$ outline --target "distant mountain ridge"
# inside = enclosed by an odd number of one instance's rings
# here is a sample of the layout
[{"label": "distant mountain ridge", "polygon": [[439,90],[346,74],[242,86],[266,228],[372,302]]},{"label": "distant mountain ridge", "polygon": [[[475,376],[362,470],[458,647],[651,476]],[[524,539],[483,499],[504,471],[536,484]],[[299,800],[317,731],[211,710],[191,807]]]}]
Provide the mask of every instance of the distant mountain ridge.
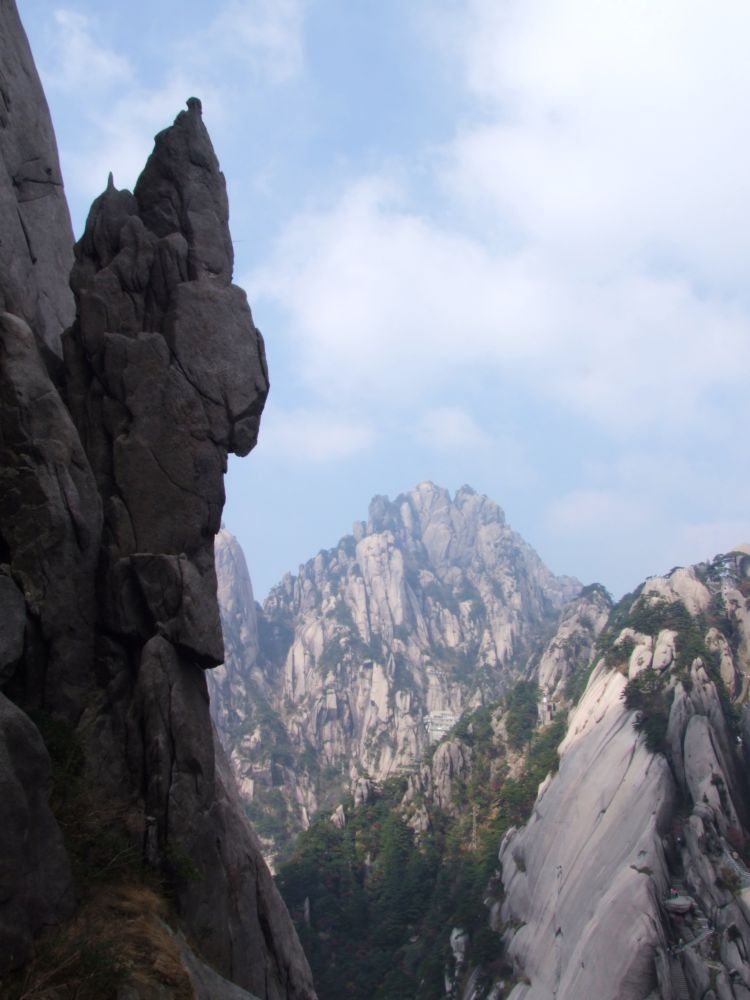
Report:
[{"label": "distant mountain ridge", "polygon": [[378,495],[371,503],[367,522],[358,522],[336,547],[319,553],[272,589],[261,610],[256,607],[257,633],[245,621],[246,637],[239,635],[236,609],[246,602],[247,585],[238,569],[237,544],[225,531],[217,537],[217,571],[227,653],[224,667],[211,678],[213,711],[230,752],[239,782],[261,835],[278,846],[320,808],[333,803],[360,778],[379,780],[418,763],[430,741],[428,722],[443,730],[466,709],[495,701],[511,681],[523,675],[532,653],[548,638],[564,605],[582,589],[579,580],[553,575],[530,546],[509,527],[500,506],[465,485],[452,496],[434,483],[424,482],[393,500]]},{"label": "distant mountain ridge", "polygon": [[588,586],[565,609],[556,632],[526,680],[519,681],[496,706],[467,713],[417,770],[365,788],[301,834],[292,860],[281,866],[278,881],[310,960],[322,1000],[338,997],[342,982],[351,1000],[666,1000],[739,1000],[748,997],[750,936],[750,556],[742,546],[710,561],[651,578],[614,606],[599,585]]}]

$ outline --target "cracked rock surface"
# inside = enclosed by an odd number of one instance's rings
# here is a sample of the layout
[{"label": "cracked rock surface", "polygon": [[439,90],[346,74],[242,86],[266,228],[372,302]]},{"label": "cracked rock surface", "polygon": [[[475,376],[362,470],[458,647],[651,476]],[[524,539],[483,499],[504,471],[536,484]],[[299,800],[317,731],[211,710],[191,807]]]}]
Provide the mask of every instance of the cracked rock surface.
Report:
[{"label": "cracked rock surface", "polygon": [[[493,924],[501,932],[517,978],[509,1000],[577,1000],[580,996],[614,1000],[718,1000],[742,1000],[750,990],[750,873],[744,863],[748,824],[747,746],[750,735],[750,713],[745,705],[740,725],[728,707],[731,696],[745,684],[749,667],[745,616],[750,568],[743,553],[731,553],[713,562],[648,579],[630,607],[620,611],[630,623],[616,634],[608,656],[598,660],[560,748],[560,770],[541,784],[532,815],[524,827],[508,831],[499,851],[504,895],[493,911]],[[659,701],[643,703],[639,715],[622,698],[627,686],[645,677],[660,687]],[[637,720],[653,726],[659,720],[659,752],[653,752],[633,724]],[[650,637],[637,630],[648,626],[648,614],[662,613],[672,609],[671,626],[652,622]]]},{"label": "cracked rock surface", "polygon": [[29,324],[43,350],[53,356],[60,355],[60,333],[72,320],[74,313],[73,299],[68,285],[73,239],[53,129],[46,101],[23,28],[14,3],[4,0],[0,5],[0,156],[4,168],[0,173],[0,217],[3,223],[0,244],[0,308],[21,318]]},{"label": "cracked rock surface", "polygon": [[134,191],[118,191],[112,182],[95,202],[75,253],[49,116],[26,40],[12,0],[0,0],[0,257],[0,781],[4,804],[0,884],[0,954],[22,962],[36,933],[68,915],[73,905],[69,867],[59,828],[48,806],[46,750],[28,712],[54,718],[82,743],[87,781],[120,820],[123,833],[169,885],[187,939],[218,975],[260,1000],[311,1000],[315,996],[306,959],[244,814],[232,778],[214,743],[204,672],[224,659],[214,571],[214,535],[220,528],[227,454],[245,455],[254,445],[269,384],[262,344],[243,291],[231,283],[233,261],[225,185],[196,98],[155,141],[155,148]]}]

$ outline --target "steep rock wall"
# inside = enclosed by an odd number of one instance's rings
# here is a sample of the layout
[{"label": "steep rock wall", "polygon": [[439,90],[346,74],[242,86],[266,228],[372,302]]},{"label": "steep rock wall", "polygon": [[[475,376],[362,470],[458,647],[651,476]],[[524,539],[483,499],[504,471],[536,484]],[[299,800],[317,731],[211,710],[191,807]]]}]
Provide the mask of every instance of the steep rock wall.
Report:
[{"label": "steep rock wall", "polygon": [[73,904],[68,863],[60,832],[46,805],[47,756],[27,712],[61,725],[83,752],[86,780],[112,826],[170,886],[183,928],[214,968],[252,994],[271,1000],[314,997],[309,968],[240,804],[234,781],[213,738],[204,670],[223,661],[212,540],[219,528],[227,453],[245,454],[254,446],[268,385],[262,342],[242,291],[231,284],[232,256],[224,182],[195,97],[157,141],[133,194],[109,186],[92,207],[71,274],[76,319],[59,344],[62,327],[73,319],[73,300],[67,287],[72,241],[46,106],[14,5],[3,0],[0,147],[6,169],[2,183],[2,254],[11,253],[12,265],[1,269],[0,358],[0,602],[4,617],[0,656],[0,778],[12,804],[13,850],[2,865],[0,952],[16,964],[24,959],[34,934],[69,914]]},{"label": "steep rock wall", "polygon": [[650,579],[626,607],[615,610],[607,655],[601,659],[571,720],[561,753],[559,773],[543,785],[528,825],[507,835],[500,850],[505,897],[497,919],[519,982],[509,995],[515,1000],[543,1000],[593,996],[623,1000],[654,998],[745,998],[750,990],[750,911],[747,900],[750,875],[746,867],[749,793],[741,737],[731,731],[729,699],[740,691],[747,669],[745,618],[750,588],[743,558],[731,554],[706,565]]},{"label": "steep rock wall", "polygon": [[38,75],[14,3],[0,3],[0,249],[0,683],[0,779],[4,809],[2,859],[0,870],[0,973],[27,960],[35,935],[72,913],[74,897],[70,864],[48,802],[50,761],[35,725],[13,702],[38,708],[53,689],[55,703],[64,703],[81,683],[82,662],[92,665],[94,604],[93,585],[101,522],[100,503],[86,456],[54,381],[60,377],[61,332],[74,316],[74,300],[68,285],[73,239],[52,126]]},{"label": "steep rock wall", "polygon": [[68,281],[72,260],[73,237],[53,129],[45,97],[15,5],[11,0],[0,2],[0,43],[2,54],[0,69],[0,155],[4,168],[0,173],[0,214],[3,230],[0,250],[0,308],[24,320],[33,331],[38,345],[50,362],[61,354],[60,337],[62,330],[71,323],[74,315],[74,304]]}]

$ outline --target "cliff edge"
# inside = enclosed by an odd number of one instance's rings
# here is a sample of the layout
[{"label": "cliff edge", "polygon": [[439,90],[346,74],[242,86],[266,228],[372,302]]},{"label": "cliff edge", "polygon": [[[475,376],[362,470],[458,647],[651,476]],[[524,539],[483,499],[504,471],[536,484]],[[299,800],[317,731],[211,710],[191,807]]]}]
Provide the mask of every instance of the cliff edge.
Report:
[{"label": "cliff edge", "polygon": [[[246,455],[255,444],[268,384],[263,345],[243,292],[231,283],[233,260],[225,186],[196,97],[155,140],[155,148],[132,194],[109,186],[95,202],[75,254],[48,110],[15,6],[5,0],[0,5],[0,126],[2,237],[0,265],[0,612],[0,781],[8,807],[0,873],[0,954],[9,956],[0,975],[27,962],[37,934],[79,912],[87,899],[79,865],[110,839],[167,893],[175,923],[194,951],[192,993],[201,996],[194,970],[205,962],[245,991],[269,1000],[315,997],[308,966],[215,743],[209,713],[205,671],[224,660],[212,550],[224,500],[223,477],[229,452]],[[80,810],[73,828],[71,800]]]}]

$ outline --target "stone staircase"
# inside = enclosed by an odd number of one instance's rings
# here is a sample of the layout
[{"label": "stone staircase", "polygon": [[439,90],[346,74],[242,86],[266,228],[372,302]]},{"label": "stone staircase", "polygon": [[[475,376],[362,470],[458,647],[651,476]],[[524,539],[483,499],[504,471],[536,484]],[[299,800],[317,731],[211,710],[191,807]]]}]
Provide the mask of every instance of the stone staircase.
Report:
[{"label": "stone staircase", "polygon": [[691,1000],[687,983],[681,963],[678,958],[672,958],[670,968],[670,974],[674,1000]]},{"label": "stone staircase", "polygon": [[738,878],[743,888],[750,886],[750,872],[739,860],[734,858],[729,852],[725,850],[722,859],[724,864],[730,868]]}]

